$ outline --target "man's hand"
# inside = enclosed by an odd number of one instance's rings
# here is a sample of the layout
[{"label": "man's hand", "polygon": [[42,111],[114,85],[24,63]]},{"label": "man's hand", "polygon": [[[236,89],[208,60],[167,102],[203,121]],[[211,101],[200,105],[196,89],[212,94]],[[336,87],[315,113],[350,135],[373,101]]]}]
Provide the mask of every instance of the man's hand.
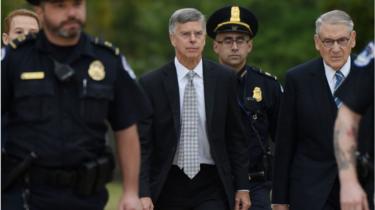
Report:
[{"label": "man's hand", "polygon": [[153,210],[154,208],[152,200],[150,197],[143,197],[140,199],[142,206],[142,210]]},{"label": "man's hand", "polygon": [[341,210],[369,210],[369,207],[366,194],[361,187],[358,182],[348,182],[344,183],[341,183],[340,196],[340,200]]},{"label": "man's hand", "polygon": [[235,206],[234,210],[248,210],[250,208],[251,204],[249,193],[248,191],[237,191],[235,197]]},{"label": "man's hand", "polygon": [[118,210],[142,210],[142,207],[139,199],[137,195],[135,194],[123,194],[118,207]]},{"label": "man's hand", "polygon": [[273,204],[272,206],[272,210],[289,210],[289,206],[286,204]]}]

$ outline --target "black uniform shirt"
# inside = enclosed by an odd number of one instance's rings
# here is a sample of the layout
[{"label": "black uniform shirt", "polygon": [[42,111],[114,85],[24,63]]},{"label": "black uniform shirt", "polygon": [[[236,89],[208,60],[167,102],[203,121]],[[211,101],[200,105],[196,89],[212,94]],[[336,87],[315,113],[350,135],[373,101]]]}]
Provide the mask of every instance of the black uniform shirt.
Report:
[{"label": "black uniform shirt", "polygon": [[[124,66],[124,58],[118,55],[118,51],[112,48],[110,43],[100,41],[82,33],[78,45],[65,48],[51,45],[42,31],[36,35],[31,35],[21,42],[11,44],[1,64],[2,98],[2,115],[7,114],[7,123],[5,129],[5,149],[8,154],[21,158],[33,151],[40,157],[35,163],[42,166],[65,167],[73,167],[83,162],[94,158],[104,151],[105,145],[106,121],[107,119],[115,131],[124,129],[138,121],[142,116],[142,111],[145,107],[144,97],[135,81],[130,77]],[[63,82],[59,80],[55,71],[57,66],[61,67],[63,64],[67,64],[73,69],[74,73],[68,80]]]},{"label": "black uniform shirt", "polygon": [[[241,107],[243,115],[242,116],[244,124],[246,128],[247,135],[250,142],[250,148],[249,152],[250,158],[250,165],[249,172],[254,172],[262,170],[262,158],[263,150],[258,139],[256,132],[258,133],[264,146],[269,146],[268,141],[270,137],[274,140],[280,100],[282,92],[281,87],[275,77],[249,66],[245,66],[243,70],[239,74],[239,103]],[[254,133],[253,126],[256,130]],[[252,128],[251,122],[253,124]]]},{"label": "black uniform shirt", "polygon": [[374,101],[374,62],[372,61],[368,66],[360,68],[360,72],[361,71],[355,79],[351,80],[351,83],[345,84],[339,90],[336,95],[350,108],[354,111],[362,115],[363,115]]}]

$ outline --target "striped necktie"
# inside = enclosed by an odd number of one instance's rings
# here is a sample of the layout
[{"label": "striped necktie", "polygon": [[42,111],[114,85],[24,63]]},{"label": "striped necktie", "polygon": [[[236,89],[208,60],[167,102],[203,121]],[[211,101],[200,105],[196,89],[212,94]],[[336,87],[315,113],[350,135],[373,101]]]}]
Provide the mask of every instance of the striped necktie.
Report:
[{"label": "striped necktie", "polygon": [[[344,80],[345,78],[344,74],[340,71],[336,71],[335,76],[336,81],[335,83],[334,90],[334,94],[335,96],[336,91],[340,86]],[[340,107],[342,102],[341,101],[336,95],[335,97],[334,95],[334,100],[338,108]]]},{"label": "striped necktie", "polygon": [[190,179],[193,179],[200,169],[199,159],[198,154],[198,107],[197,94],[193,82],[193,77],[197,74],[193,71],[191,71],[187,74],[188,82],[185,88],[184,92],[182,113],[181,120],[182,118],[181,128],[181,132],[179,146],[179,152],[177,162],[177,164],[184,172]]}]

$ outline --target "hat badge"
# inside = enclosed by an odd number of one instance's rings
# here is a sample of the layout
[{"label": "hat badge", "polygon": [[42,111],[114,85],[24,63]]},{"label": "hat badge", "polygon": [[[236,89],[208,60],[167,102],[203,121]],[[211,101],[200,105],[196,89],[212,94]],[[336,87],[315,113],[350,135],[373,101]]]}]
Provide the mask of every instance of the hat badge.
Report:
[{"label": "hat badge", "polygon": [[231,15],[230,22],[240,22],[240,10],[238,6],[233,6],[231,9]]}]

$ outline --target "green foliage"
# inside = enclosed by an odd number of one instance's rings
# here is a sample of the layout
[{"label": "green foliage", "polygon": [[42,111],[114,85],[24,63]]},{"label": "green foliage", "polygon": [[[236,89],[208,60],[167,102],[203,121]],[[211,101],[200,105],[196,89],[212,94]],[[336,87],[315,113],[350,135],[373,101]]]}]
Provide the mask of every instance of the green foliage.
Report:
[{"label": "green foliage", "polygon": [[[119,46],[138,75],[159,67],[174,57],[174,50],[169,41],[168,28],[168,19],[174,10],[184,7],[193,7],[199,9],[208,17],[216,9],[236,2],[240,5],[251,9],[257,16],[259,20],[259,31],[257,37],[255,37],[253,50],[249,56],[249,63],[271,73],[277,75],[282,81],[287,69],[298,64],[318,56],[314,46],[313,38],[315,27],[314,23],[316,18],[324,12],[334,9],[341,9],[349,13],[354,20],[357,33],[357,46],[354,51],[358,51],[364,47],[368,41],[374,39],[374,1],[370,0],[290,0],[286,1],[274,0],[217,0],[213,1],[191,0],[165,0],[161,1],[151,0],[139,0],[135,1],[125,0],[87,0],[88,10],[88,19],[86,29],[89,33],[106,39]],[[2,5],[2,20],[10,10],[18,8],[32,8],[23,0],[3,0]],[[209,59],[218,60],[212,50],[212,40],[207,39],[204,55]]]},{"label": "green foliage", "polygon": [[112,182],[106,185],[107,188],[109,193],[109,199],[105,208],[105,210],[115,210],[119,209],[117,207],[121,197],[122,193],[122,186],[120,182]]},{"label": "green foliage", "polygon": [[[5,20],[4,19],[8,14],[11,11],[15,9],[25,8],[28,9],[32,9],[30,5],[24,0],[3,0],[1,3],[1,20]],[[3,31],[3,28],[2,29]]]}]

